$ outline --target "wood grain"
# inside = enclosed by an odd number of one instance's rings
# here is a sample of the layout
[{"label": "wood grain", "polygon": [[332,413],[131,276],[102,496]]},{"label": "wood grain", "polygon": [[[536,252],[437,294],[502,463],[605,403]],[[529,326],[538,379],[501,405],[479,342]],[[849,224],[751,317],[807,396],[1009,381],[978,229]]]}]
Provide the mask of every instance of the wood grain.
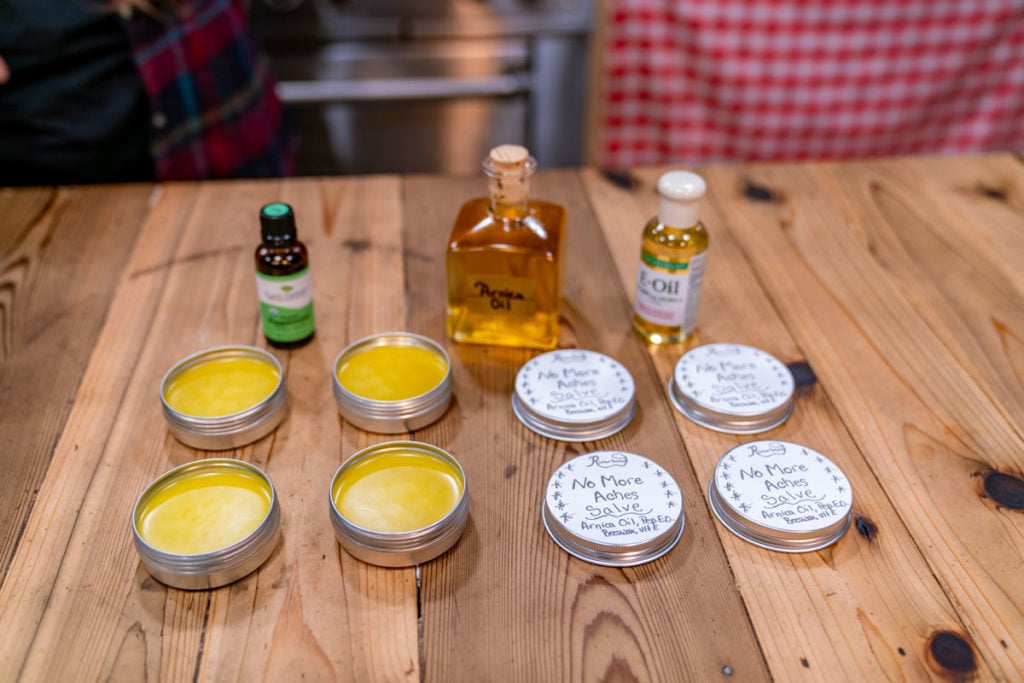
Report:
[{"label": "wood grain", "polygon": [[1024,182],[1019,161],[1005,156],[979,157],[968,173],[956,160],[908,159],[895,163],[874,162],[836,174],[842,191],[858,209],[857,222],[863,229],[864,245],[943,344],[979,383],[1002,414],[1019,431],[1024,433],[1024,308],[1020,304],[1024,291],[1024,282],[1019,265],[1024,249]]},{"label": "wood grain", "polygon": [[[534,195],[564,205],[568,210],[565,299],[560,346],[594,349],[620,360],[636,377],[639,415],[623,432],[593,443],[563,444],[532,433],[516,421],[509,403],[516,372],[534,353],[524,350],[449,344],[456,374],[457,412],[445,420],[445,441],[462,462],[472,488],[472,527],[453,553],[423,568],[424,636],[428,680],[649,680],[674,681],[719,677],[726,667],[754,680],[768,675],[690,466],[642,344],[621,322],[629,320],[624,290],[608,274],[613,266],[576,173],[547,171],[534,180]],[[672,472],[684,492],[687,527],[677,550],[646,566],[623,569],[603,568],[571,558],[548,538],[540,519],[544,487],[552,472],[564,461],[584,451],[625,450],[648,455]],[[409,228],[421,243],[443,246],[460,202],[485,190],[479,181],[410,181],[406,191],[407,213],[418,218]],[[409,262],[412,322],[431,334],[443,334],[439,310],[444,298],[443,250],[436,246],[425,256]],[[677,642],[704,642],[701,648],[679,648]]]},{"label": "wood grain", "polygon": [[80,188],[0,189],[0,328],[0,494],[0,581],[6,575],[57,441],[67,421],[90,352],[106,318],[110,300],[145,213],[152,189],[146,186],[118,186],[87,191]]},{"label": "wood grain", "polygon": [[[697,338],[687,344],[650,348],[629,328],[641,226],[656,209],[658,168],[637,169],[611,181],[594,169],[544,171],[535,176],[534,195],[566,205],[570,214],[561,346],[594,349],[622,361],[636,379],[639,414],[622,432],[592,443],[564,443],[536,435],[517,421],[509,404],[516,372],[536,352],[449,343],[444,330],[444,245],[458,205],[486,191],[484,179],[384,176],[0,191],[0,624],[0,680],[678,681],[683,680],[1016,680],[1024,669],[1024,410],[1024,163],[1007,153],[961,158],[911,158],[842,163],[719,166],[702,169],[710,185],[704,213],[712,241]],[[792,556],[760,549],[732,535],[709,514],[705,490],[720,455],[749,438],[717,433],[691,423],[670,407],[665,384],[684,350],[711,340],[741,342],[764,348],[801,371],[794,415],[765,436],[807,444],[838,462],[854,485],[855,527],[825,551]],[[178,444],[165,429],[157,393],[161,376],[179,357],[224,342],[264,345],[252,281],[259,206],[275,199],[292,203],[311,258],[318,334],[300,350],[278,351],[289,385],[290,413],[274,434],[243,448],[212,454]],[[241,458],[266,469],[282,502],[284,542],[258,571],[225,588],[190,592],[167,588],[149,577],[133,548],[129,517],[137,496],[161,471],[210,454]],[[329,478],[345,458],[369,444],[407,436],[449,449],[466,469],[472,511],[465,535],[451,551],[418,569],[384,569],[356,561],[339,548],[327,515]],[[686,528],[680,544],[660,560],[634,568],[605,569],[570,557],[550,540],[541,523],[544,485],[557,466],[579,453],[599,449],[626,450],[650,457],[672,473],[685,495]],[[407,328],[447,345],[455,380],[454,405],[441,420],[411,435],[379,435],[355,429],[339,417],[331,391],[332,364],[345,344],[372,333]]]},{"label": "wood grain", "polygon": [[[776,439],[808,445],[838,463],[854,485],[854,513],[861,527],[876,529],[871,533],[852,530],[834,547],[814,553],[790,555],[768,551],[744,542],[717,524],[773,676],[782,680],[820,677],[823,672],[842,670],[854,678],[875,679],[897,670],[904,679],[928,678],[925,638],[935,627],[958,628],[958,618],[877,482],[863,455],[859,453],[828,399],[828,387],[814,381],[799,388],[793,415],[783,426],[757,436],[732,436],[705,429],[678,415],[677,423],[700,474],[702,492],[706,490],[719,457],[733,446],[756,439]],[[757,285],[758,276],[732,233],[726,213],[720,210],[722,185],[710,183],[711,189],[701,213],[712,238],[697,338],[685,344],[651,348],[664,387],[668,383],[676,361],[688,348],[711,342],[743,343],[764,349],[789,364],[806,361],[776,313],[774,305]],[[635,174],[640,184],[634,191],[616,190],[594,172],[586,176],[599,217],[607,205],[614,220],[601,221],[607,238],[617,256],[617,266],[634,281],[640,246],[640,232],[645,221],[657,211],[656,171]],[[624,207],[634,207],[631,230],[624,230]]]},{"label": "wood grain", "polygon": [[[413,570],[391,571],[364,566],[339,551],[326,512],[330,477],[345,455],[369,438],[349,431],[344,443],[330,389],[330,365],[347,340],[348,328],[368,329],[402,306],[402,286],[380,287],[376,294],[391,297],[390,305],[349,310],[343,288],[358,270],[389,271],[400,233],[397,180],[378,179],[359,181],[293,182],[286,191],[279,183],[246,183],[228,187],[185,185],[170,186],[157,203],[129,263],[127,280],[119,291],[69,422],[76,443],[60,442],[47,482],[3,592],[4,617],[27,627],[22,638],[4,640],[2,668],[30,679],[103,678],[140,660],[161,677],[255,678],[267,674],[396,679],[417,676],[416,590]],[[221,591],[188,593],[160,586],[141,569],[131,544],[129,521],[134,498],[160,471],[203,455],[172,440],[162,422],[157,395],[160,377],[177,359],[200,348],[228,343],[262,344],[254,292],[252,254],[258,240],[257,211],[263,203],[281,198],[295,202],[301,234],[314,253],[314,284],[333,305],[319,307],[317,341],[297,351],[280,353],[290,388],[291,414],[273,436],[233,453],[264,468],[274,482],[283,505],[284,544],[259,572]],[[54,659],[45,644],[51,638],[83,656]],[[353,250],[345,241],[372,231],[372,246]],[[371,227],[362,220],[368,211],[378,219]]]},{"label": "wood grain", "polygon": [[[885,265],[893,259],[889,250],[868,248],[866,235],[889,230],[888,243],[913,235],[903,221],[863,220],[859,210],[864,205],[851,198],[843,168],[812,165],[749,169],[742,174],[725,169],[711,170],[708,181],[725,190],[716,206],[722,211],[777,311],[810,362],[848,430],[948,596],[981,660],[1000,678],[1022,669],[1019,628],[1024,576],[1011,568],[1020,566],[1022,521],[1020,514],[988,505],[979,497],[978,476],[993,467],[1020,472],[1020,437],[979,385],[971,368],[963,366],[921,314],[918,301],[935,298],[933,278],[895,280]],[[775,202],[750,201],[741,190],[750,182],[771,189]],[[942,174],[942,164],[936,161],[933,173]],[[976,304],[983,306],[991,300],[978,298]]]}]

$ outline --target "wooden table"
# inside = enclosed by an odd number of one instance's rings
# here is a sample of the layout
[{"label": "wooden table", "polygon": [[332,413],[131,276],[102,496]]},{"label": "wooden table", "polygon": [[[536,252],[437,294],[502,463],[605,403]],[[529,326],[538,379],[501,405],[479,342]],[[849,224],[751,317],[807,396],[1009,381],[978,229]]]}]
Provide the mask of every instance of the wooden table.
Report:
[{"label": "wooden table", "polygon": [[[703,213],[712,238],[697,338],[685,345],[647,347],[629,327],[641,225],[656,209],[656,167],[610,178],[593,169],[543,171],[534,181],[534,194],[567,206],[569,239],[561,346],[594,349],[622,361],[636,379],[639,413],[624,431],[595,443],[569,444],[536,435],[517,422],[508,402],[516,373],[533,351],[456,345],[445,339],[443,254],[450,223],[463,200],[486,192],[483,179],[383,176],[275,181],[0,190],[0,578],[0,678],[7,680],[282,680],[573,681],[1022,679],[1024,663],[1024,164],[1012,155],[922,158],[841,164],[723,166],[702,169],[711,189]],[[163,470],[206,455],[174,441],[163,422],[158,396],[160,377],[176,360],[197,349],[225,343],[262,344],[251,256],[258,239],[257,210],[273,199],[292,203],[311,255],[318,331],[314,343],[278,355],[286,369],[292,412],[272,436],[228,454],[264,467],[276,485],[283,509],[284,542],[260,571],[220,590],[189,592],[166,588],[147,576],[132,546],[130,511],[140,491]],[[472,503],[468,530],[453,551],[416,569],[381,569],[355,560],[338,548],[327,513],[329,479],[342,460],[362,447],[392,438],[360,431],[341,421],[331,393],[330,368],[341,347],[360,336],[399,328],[442,340],[453,359],[456,402],[442,420],[410,436],[452,451],[467,471]],[[770,352],[797,370],[796,407],[787,423],[761,437],[804,443],[843,467],[854,489],[854,527],[825,551],[790,555],[762,549],[733,536],[710,514],[705,492],[716,462],[728,448],[753,438],[716,433],[688,421],[667,401],[666,386],[677,358],[694,345],[720,341],[750,344]],[[637,452],[663,465],[682,485],[687,523],[680,545],[658,561],[628,569],[603,568],[572,558],[547,537],[540,515],[545,482],[561,462],[597,448]]]}]

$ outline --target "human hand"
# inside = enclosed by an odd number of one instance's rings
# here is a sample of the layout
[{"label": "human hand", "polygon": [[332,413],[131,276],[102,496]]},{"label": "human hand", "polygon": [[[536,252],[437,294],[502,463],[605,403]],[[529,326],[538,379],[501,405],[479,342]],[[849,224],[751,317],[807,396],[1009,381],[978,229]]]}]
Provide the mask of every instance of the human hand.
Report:
[{"label": "human hand", "polygon": [[6,83],[9,78],[9,70],[5,62],[1,56],[0,59],[0,85]]}]

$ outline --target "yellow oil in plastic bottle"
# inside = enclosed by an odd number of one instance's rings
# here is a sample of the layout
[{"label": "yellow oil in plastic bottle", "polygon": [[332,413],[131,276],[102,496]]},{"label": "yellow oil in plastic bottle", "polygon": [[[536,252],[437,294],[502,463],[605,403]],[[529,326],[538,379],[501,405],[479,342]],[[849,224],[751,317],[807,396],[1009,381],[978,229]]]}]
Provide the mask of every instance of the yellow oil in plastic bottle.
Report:
[{"label": "yellow oil in plastic bottle", "polygon": [[699,175],[686,171],[672,171],[661,176],[658,182],[660,200],[658,214],[647,223],[643,230],[640,262],[638,271],[633,322],[634,328],[652,343],[675,343],[689,338],[695,329],[709,237],[699,218],[699,202],[706,192],[706,183]]}]

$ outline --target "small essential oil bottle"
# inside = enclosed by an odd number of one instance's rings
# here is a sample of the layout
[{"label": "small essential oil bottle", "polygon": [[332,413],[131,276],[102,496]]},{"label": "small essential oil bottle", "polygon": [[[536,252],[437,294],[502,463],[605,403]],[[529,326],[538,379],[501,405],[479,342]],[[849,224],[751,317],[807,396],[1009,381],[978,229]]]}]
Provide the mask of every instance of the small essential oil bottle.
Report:
[{"label": "small essential oil bottle", "polygon": [[699,219],[699,202],[706,192],[706,183],[699,175],[686,171],[672,171],[660,176],[657,187],[660,197],[658,214],[644,226],[634,308],[633,326],[651,343],[672,343],[686,340],[695,329],[709,237]]},{"label": "small essential oil bottle", "polygon": [[454,222],[446,254],[447,286],[447,333],[454,341],[552,350],[557,345],[562,286],[562,255],[566,214],[563,206],[530,198],[530,179],[537,166],[525,146],[503,145],[492,149],[482,166],[489,179],[489,197],[473,198],[463,205]]},{"label": "small essential oil bottle", "polygon": [[288,204],[276,202],[265,205],[261,210],[260,217],[262,242],[255,251],[257,295],[259,300],[264,334],[270,344],[279,348],[292,348],[300,346],[311,340],[315,332],[311,279],[308,263],[308,253],[304,244],[298,240],[293,210]]}]

